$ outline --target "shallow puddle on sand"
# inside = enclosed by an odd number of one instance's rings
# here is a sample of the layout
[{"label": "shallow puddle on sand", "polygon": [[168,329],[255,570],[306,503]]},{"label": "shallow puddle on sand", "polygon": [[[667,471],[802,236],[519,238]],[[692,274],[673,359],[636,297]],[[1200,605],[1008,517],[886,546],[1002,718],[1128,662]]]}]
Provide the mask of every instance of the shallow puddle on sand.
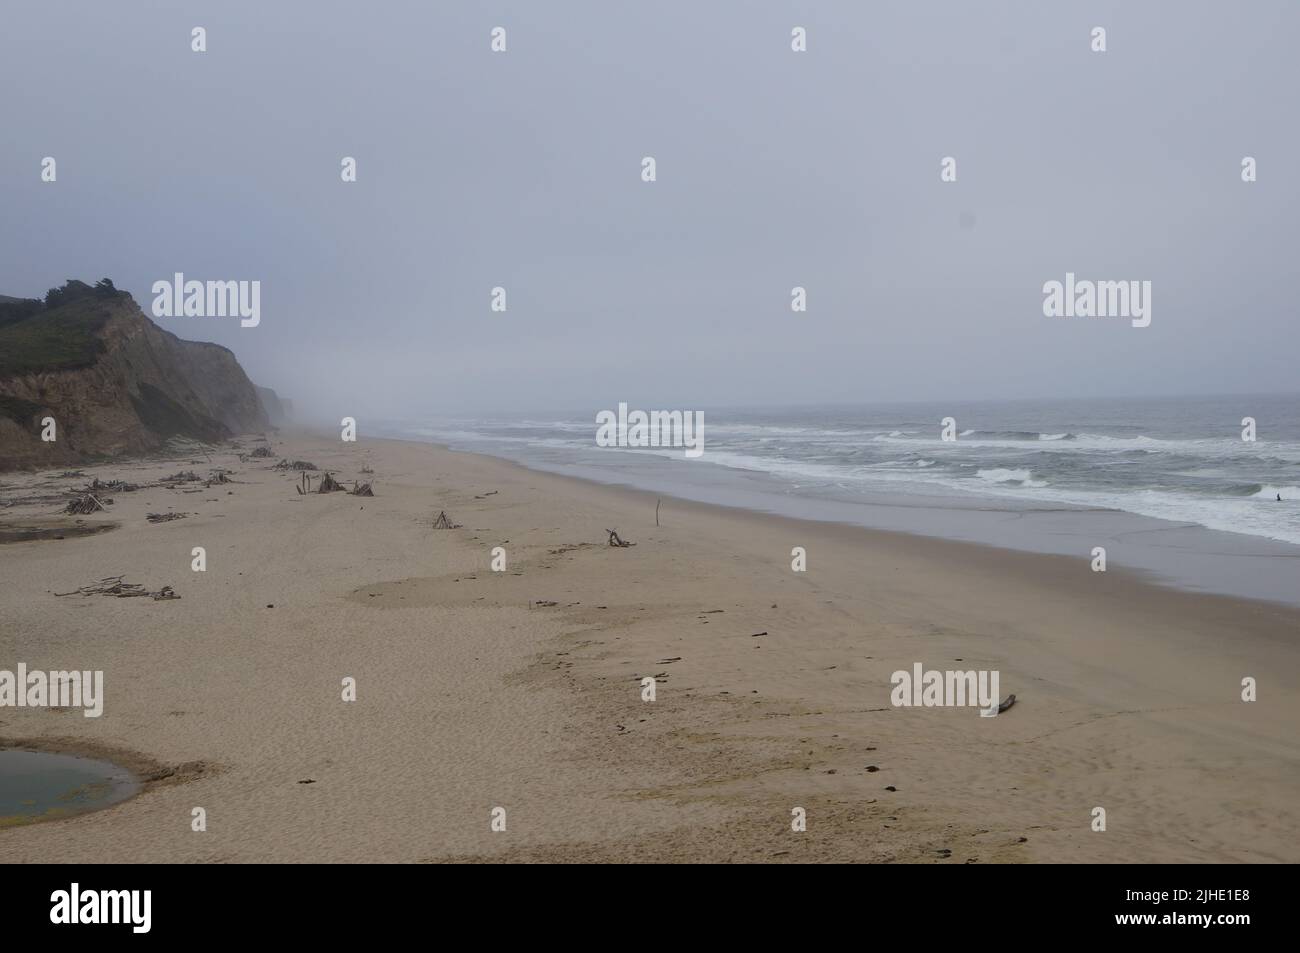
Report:
[{"label": "shallow puddle on sand", "polygon": [[59,521],[55,522],[14,524],[10,523],[0,523],[0,544],[15,543],[42,540],[63,540],[95,535],[111,531],[119,527],[120,523],[112,522],[80,523],[70,525]]},{"label": "shallow puddle on sand", "polygon": [[0,750],[0,829],[84,813],[115,804],[137,793],[141,786],[139,780],[124,768],[109,762],[63,754],[15,749]]}]

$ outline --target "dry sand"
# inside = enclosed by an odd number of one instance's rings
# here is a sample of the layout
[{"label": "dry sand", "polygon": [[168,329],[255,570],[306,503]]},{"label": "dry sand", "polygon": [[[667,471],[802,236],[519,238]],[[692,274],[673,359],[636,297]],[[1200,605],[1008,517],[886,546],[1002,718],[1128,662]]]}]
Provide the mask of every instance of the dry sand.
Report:
[{"label": "dry sand", "polygon": [[[1046,557],[666,500],[656,528],[654,496],[526,470],[506,462],[413,443],[294,437],[275,441],[275,452],[374,482],[376,497],[296,494],[297,477],[221,452],[210,463],[233,467],[236,483],[192,493],[158,488],[115,494],[110,511],[83,520],[120,525],[97,535],[0,543],[0,669],[104,669],[107,701],[99,720],[73,710],[0,708],[0,741],[116,756],[154,779],[138,798],[84,816],[0,831],[0,862],[574,860],[1052,862],[1300,861],[1300,611],[1160,588],[1124,572],[1091,573],[1087,558]],[[997,669],[1017,705],[993,719],[971,708],[891,708],[889,675],[919,662],[936,669]],[[86,468],[87,475],[144,482],[183,468],[207,475],[208,460],[191,456]],[[115,574],[153,589],[175,586],[179,601],[55,595]],[[4,473],[0,500],[82,482]],[[0,523],[31,525],[57,509],[50,503],[0,508]],[[463,528],[435,531],[430,519],[444,508]],[[1259,701],[1240,701],[1242,677],[1259,679]],[[191,547],[206,547],[207,573],[191,572]],[[641,701],[642,677],[659,676],[656,701]],[[793,546],[807,548],[808,572],[791,572]],[[189,518],[151,525],[147,512],[193,513]],[[624,550],[606,546],[606,527],[637,544]],[[505,547],[507,571],[490,571],[491,547]],[[793,807],[807,809],[807,832],[791,831]],[[506,832],[490,831],[492,808],[506,808]],[[193,807],[207,810],[207,832],[191,831]],[[1107,809],[1107,831],[1090,830],[1095,806]],[[341,679],[356,678],[357,701],[342,701]]]}]

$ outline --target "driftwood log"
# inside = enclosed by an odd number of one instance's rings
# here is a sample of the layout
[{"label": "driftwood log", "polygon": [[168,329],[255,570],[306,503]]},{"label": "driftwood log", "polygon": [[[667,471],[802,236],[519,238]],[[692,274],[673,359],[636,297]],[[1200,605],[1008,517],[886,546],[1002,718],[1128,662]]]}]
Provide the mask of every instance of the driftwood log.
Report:
[{"label": "driftwood log", "polygon": [[605,530],[609,535],[608,543],[610,547],[625,548],[636,545],[635,543],[623,540],[619,536],[616,530],[607,529]]},{"label": "driftwood log", "polygon": [[161,523],[186,518],[190,514],[184,513],[170,512],[172,513],[153,513],[147,514],[147,520],[151,523]]},{"label": "driftwood log", "polygon": [[96,478],[81,492],[92,494],[102,494],[110,492],[130,492],[140,489],[139,485],[129,483],[123,480],[102,481]]},{"label": "driftwood log", "polygon": [[57,597],[72,595],[88,595],[97,594],[114,596],[120,598],[150,596],[156,601],[180,599],[171,586],[163,586],[159,591],[151,591],[139,584],[124,583],[124,576],[103,578],[97,583],[64,593],[52,593]]}]

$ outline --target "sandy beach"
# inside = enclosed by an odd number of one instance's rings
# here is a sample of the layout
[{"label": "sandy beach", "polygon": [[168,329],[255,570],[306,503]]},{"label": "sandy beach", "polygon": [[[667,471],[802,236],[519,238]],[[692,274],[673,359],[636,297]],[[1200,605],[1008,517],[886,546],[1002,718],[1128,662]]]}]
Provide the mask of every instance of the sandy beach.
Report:
[{"label": "sandy beach", "polygon": [[[652,495],[529,470],[501,460],[415,443],[290,435],[273,438],[274,458],[240,461],[233,449],[84,467],[85,477],[147,483],[180,469],[230,468],[233,483],[116,493],[110,510],[78,519],[117,527],[94,535],[0,543],[0,667],[104,670],[104,716],[72,710],[0,708],[0,743],[112,757],[148,779],[140,796],[84,816],[0,830],[0,862],[730,861],[735,862],[1297,862],[1300,850],[1300,610],[1159,587],[1125,571],[1091,572],[1087,558],[1037,555],[665,499]],[[919,663],[928,668],[996,670],[1016,705],[992,719],[971,708],[892,707],[890,675]],[[50,502],[21,502],[80,482],[48,473],[0,475],[2,524],[73,526]],[[345,480],[373,481],[375,496],[297,494],[299,474],[270,469],[278,458],[309,460]],[[174,586],[178,600],[61,594],[117,574],[151,589]],[[1242,678],[1258,679],[1258,701],[1241,701]],[[807,550],[807,572],[791,571],[791,548]],[[207,572],[191,571],[194,546],[206,548]],[[190,830],[193,808],[206,810],[207,831]],[[145,515],[171,511],[190,515],[155,525]],[[506,571],[491,571],[492,548],[505,549]],[[804,808],[807,831],[791,830],[792,809]],[[342,679],[356,679],[356,701],[342,700]],[[1094,807],[1106,809],[1106,831],[1092,830]],[[644,677],[655,676],[655,701],[642,701]],[[491,830],[493,809],[505,808],[506,830]],[[434,529],[441,510],[462,528]],[[610,528],[635,546],[608,547]]]}]

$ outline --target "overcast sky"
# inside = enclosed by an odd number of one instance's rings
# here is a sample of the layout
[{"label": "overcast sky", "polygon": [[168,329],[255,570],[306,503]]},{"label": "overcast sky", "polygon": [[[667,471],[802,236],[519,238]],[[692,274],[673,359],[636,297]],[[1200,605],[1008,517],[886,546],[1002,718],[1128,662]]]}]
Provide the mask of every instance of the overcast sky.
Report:
[{"label": "overcast sky", "polygon": [[[191,2],[4,0],[0,19],[0,294],[36,296],[67,278],[111,277],[149,311],[155,279],[258,279],[262,284],[260,327],[225,318],[158,319],[169,331],[230,346],[254,380],[331,415],[583,407],[708,405],[1296,390],[1300,344],[1296,289],[1300,143],[1300,3],[1155,2],[608,2]],[[1070,271],[1082,278],[1152,281],[1152,321],[1044,317],[1042,284]],[[808,313],[790,311],[794,285],[808,288]],[[341,182],[341,157],[357,158],[358,182]],[[490,290],[507,288],[508,312],[490,312]],[[42,157],[57,158],[57,183],[40,182]],[[1241,182],[1241,158],[1258,159],[1258,182]],[[641,157],[656,157],[658,181],[641,182]],[[942,157],[957,158],[957,182],[940,182]],[[191,52],[192,27],[207,28],[207,53]],[[791,51],[792,27],[807,28],[808,52]],[[1107,28],[1107,53],[1090,51],[1094,26]],[[508,52],[490,52],[494,26],[506,28]]]}]

